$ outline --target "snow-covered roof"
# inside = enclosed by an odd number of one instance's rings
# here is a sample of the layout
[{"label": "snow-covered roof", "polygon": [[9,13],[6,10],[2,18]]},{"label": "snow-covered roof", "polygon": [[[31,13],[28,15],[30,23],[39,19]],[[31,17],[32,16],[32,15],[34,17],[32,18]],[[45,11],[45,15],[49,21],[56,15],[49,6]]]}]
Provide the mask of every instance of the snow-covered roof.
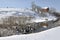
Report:
[{"label": "snow-covered roof", "polygon": [[58,27],[47,30],[41,32],[29,34],[21,35],[16,35],[5,37],[0,37],[0,40],[60,40],[60,26],[58,26]]},{"label": "snow-covered roof", "polygon": [[44,9],[50,8],[48,7],[41,7]]}]

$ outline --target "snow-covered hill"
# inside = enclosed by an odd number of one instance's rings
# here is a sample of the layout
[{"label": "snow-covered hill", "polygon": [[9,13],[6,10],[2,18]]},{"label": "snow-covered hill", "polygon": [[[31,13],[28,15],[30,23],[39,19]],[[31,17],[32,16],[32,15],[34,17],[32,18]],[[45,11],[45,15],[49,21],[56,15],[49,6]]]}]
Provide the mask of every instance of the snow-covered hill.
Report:
[{"label": "snow-covered hill", "polygon": [[11,16],[24,16],[29,17],[33,17],[33,19],[31,19],[31,22],[40,22],[47,21],[44,19],[48,19],[48,21],[51,20],[56,20],[57,18],[53,15],[46,13],[48,14],[44,14],[43,13],[44,17],[40,14],[39,16],[39,14],[32,11],[28,9],[16,8],[0,8],[0,22],[2,18],[5,18]]},{"label": "snow-covered hill", "polygon": [[15,35],[7,37],[0,37],[0,40],[60,40],[60,26],[55,28],[54,28],[44,31],[36,33],[29,34],[23,35]]},{"label": "snow-covered hill", "polygon": [[[56,16],[53,15],[48,13],[44,13],[44,14],[39,14],[28,9],[21,9],[21,8],[0,8],[0,23],[2,23],[3,22],[5,24],[5,23],[10,23],[10,26],[11,26],[11,23],[13,26],[16,21],[19,21],[17,23],[19,22],[19,23],[21,22],[21,19],[22,19],[23,22],[25,21],[25,22],[31,22],[32,23],[32,22],[44,22],[44,21],[52,21],[52,20],[55,21],[58,18]],[[56,33],[59,34],[59,31],[60,29],[59,29],[60,27],[55,28],[46,31],[48,31],[38,32],[38,33],[26,34],[26,35],[13,35],[14,36],[0,37],[0,40],[7,40],[10,39],[10,40],[54,40],[54,38],[58,39],[60,36],[58,38],[56,38],[57,36]],[[7,21],[7,18],[8,18],[8,20],[10,20],[10,21]],[[6,31],[5,29],[4,31]],[[28,18],[26,19],[26,18]],[[47,20],[47,19],[49,19]],[[11,16],[12,16],[12,17]],[[15,17],[16,17],[16,18]],[[20,18],[19,17],[20,17]],[[22,18],[21,18],[22,17]],[[32,17],[32,18],[31,17]],[[23,19],[22,18],[23,18]],[[31,18],[31,19],[30,18]],[[12,19],[12,20],[11,20]],[[28,20],[29,19],[29,20]],[[24,20],[24,21],[23,20]],[[4,26],[3,26],[4,27]],[[3,29],[2,29],[3,30]],[[2,34],[3,34],[3,33]]]}]

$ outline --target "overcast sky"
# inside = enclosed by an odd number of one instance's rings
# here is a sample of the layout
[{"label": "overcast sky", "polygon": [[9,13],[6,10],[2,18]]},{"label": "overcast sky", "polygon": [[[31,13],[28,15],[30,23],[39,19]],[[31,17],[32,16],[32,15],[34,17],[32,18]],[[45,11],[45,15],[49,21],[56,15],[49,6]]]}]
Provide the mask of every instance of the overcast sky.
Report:
[{"label": "overcast sky", "polygon": [[53,7],[59,10],[60,10],[60,0],[0,0],[0,7],[8,7],[6,6],[10,7],[23,8],[30,8],[31,6],[31,2],[34,1],[35,1],[35,4],[42,7],[48,6],[49,7]]}]

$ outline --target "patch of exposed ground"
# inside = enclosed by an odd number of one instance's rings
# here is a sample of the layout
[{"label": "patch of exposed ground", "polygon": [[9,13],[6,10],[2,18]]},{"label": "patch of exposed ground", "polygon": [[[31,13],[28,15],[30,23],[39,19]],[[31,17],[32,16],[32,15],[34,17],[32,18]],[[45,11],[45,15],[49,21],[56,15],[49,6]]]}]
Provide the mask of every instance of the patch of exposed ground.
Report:
[{"label": "patch of exposed ground", "polygon": [[49,27],[45,28],[44,27],[39,24],[41,23],[34,23],[23,25],[14,25],[16,26],[12,25],[0,25],[0,37],[7,36],[15,35],[26,34],[33,33],[45,30],[56,27],[56,26],[60,26],[60,18],[58,21],[54,22],[48,22],[48,26]]}]

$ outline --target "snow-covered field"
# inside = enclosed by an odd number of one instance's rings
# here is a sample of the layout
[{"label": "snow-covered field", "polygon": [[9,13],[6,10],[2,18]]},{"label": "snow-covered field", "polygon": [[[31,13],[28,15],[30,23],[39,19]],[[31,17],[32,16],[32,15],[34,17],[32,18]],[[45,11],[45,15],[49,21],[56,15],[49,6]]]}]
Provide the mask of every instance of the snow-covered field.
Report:
[{"label": "snow-covered field", "polygon": [[16,35],[4,37],[0,37],[0,40],[60,40],[60,26],[59,26],[55,28],[54,28],[44,31],[36,33],[29,34],[23,35]]}]

